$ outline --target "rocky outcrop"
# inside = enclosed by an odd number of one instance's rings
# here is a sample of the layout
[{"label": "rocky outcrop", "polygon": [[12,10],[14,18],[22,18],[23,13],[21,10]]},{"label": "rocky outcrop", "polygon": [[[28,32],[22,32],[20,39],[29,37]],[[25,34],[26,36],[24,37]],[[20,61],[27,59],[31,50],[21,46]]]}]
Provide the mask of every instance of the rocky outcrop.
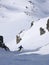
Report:
[{"label": "rocky outcrop", "polygon": [[10,51],[10,49],[5,45],[3,40],[3,36],[0,36],[0,48],[2,48],[6,50],[7,52],[7,50]]},{"label": "rocky outcrop", "polygon": [[41,26],[40,28],[40,35],[46,34],[44,33],[46,32]]},{"label": "rocky outcrop", "polygon": [[6,51],[10,51],[10,50],[5,44],[0,42],[0,48],[2,48],[6,50]]},{"label": "rocky outcrop", "polygon": [[31,22],[31,26],[32,28],[33,24],[34,21]]},{"label": "rocky outcrop", "polygon": [[17,44],[22,40],[19,35],[16,35],[16,40]]},{"label": "rocky outcrop", "polygon": [[49,32],[49,18],[47,21],[46,28]]}]

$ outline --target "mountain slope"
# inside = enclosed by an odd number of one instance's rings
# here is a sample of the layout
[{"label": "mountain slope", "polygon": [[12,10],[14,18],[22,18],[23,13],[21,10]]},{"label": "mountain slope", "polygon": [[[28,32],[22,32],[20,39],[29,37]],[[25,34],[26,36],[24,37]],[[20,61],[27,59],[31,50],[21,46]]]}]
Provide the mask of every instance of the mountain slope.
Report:
[{"label": "mountain slope", "polygon": [[[16,0],[0,0],[0,35],[4,36],[4,41],[5,43],[11,50],[16,50],[18,48],[16,47],[17,45],[16,45],[16,35],[21,31],[24,30],[26,33],[25,33],[25,35],[23,34],[24,36],[22,37],[23,40],[20,42],[20,44],[24,44],[24,47],[26,47],[27,48],[28,42],[26,41],[30,40],[29,43],[31,42],[31,44],[30,43],[28,48],[30,48],[31,47],[31,49],[33,49],[33,50],[42,46],[48,43],[42,44],[40,42],[43,42],[44,43],[44,41],[48,35],[48,33],[45,33],[45,35],[42,36],[42,37],[40,37],[40,33],[39,33],[39,27],[42,27],[46,29],[46,22],[40,22],[40,21],[47,21],[47,18],[45,18],[45,20],[42,19],[42,20],[39,20],[39,19],[49,16],[49,9],[48,9],[48,6],[49,6],[49,1],[48,0],[17,0],[17,1]],[[36,23],[34,23],[34,26],[30,29],[30,26],[32,21],[35,21]],[[38,44],[40,43],[40,45],[36,45],[35,49],[34,46],[35,44],[34,43],[38,42]],[[35,38],[37,38],[38,37],[38,39],[35,41]],[[44,38],[44,40],[43,41],[40,40]],[[49,40],[46,40],[46,42]],[[26,32],[27,29],[28,31]],[[48,31],[46,30],[46,32]],[[32,41],[32,39],[34,40]],[[25,45],[27,43],[27,45]],[[32,45],[32,43],[34,44]],[[33,46],[31,47],[31,45]],[[41,6],[41,5],[43,5]],[[47,8],[45,9],[45,8]],[[34,29],[32,30],[32,29]],[[28,36],[26,37],[26,36]],[[12,47],[11,46],[12,45]],[[38,20],[39,20],[39,21]],[[29,29],[29,30],[28,29]],[[35,32],[34,31],[35,31]],[[32,33],[31,32],[32,32]],[[33,33],[34,32],[34,33]],[[29,35],[30,35],[30,36]],[[24,39],[25,38],[25,39]],[[31,39],[32,38],[32,39]],[[23,41],[24,40],[24,41]],[[39,41],[39,42],[38,41]],[[32,48],[33,47],[33,48]]]},{"label": "mountain slope", "polygon": [[25,9],[26,11],[25,6],[28,5],[26,1],[24,0],[18,1],[20,0],[15,1],[17,0],[1,0],[0,3],[0,35],[3,35],[5,40],[5,44],[6,43],[14,39],[15,37],[16,39],[16,35],[22,30],[26,30],[25,29],[27,30],[30,26],[30,24],[31,20],[30,22],[31,18],[31,17],[28,16],[24,13]]},{"label": "mountain slope", "polygon": [[[4,38],[4,42],[6,46],[7,44],[7,47],[11,50],[9,51],[5,51],[4,49],[0,48],[0,65],[49,65],[49,31],[47,29],[47,21],[49,18],[49,1],[47,0],[0,0],[0,36],[1,34]],[[17,44],[16,39],[16,35],[19,35],[21,37],[21,41]],[[21,51],[19,51],[19,47],[21,46],[23,47]],[[33,24],[31,27],[31,23]],[[42,33],[41,31],[42,29]]]},{"label": "mountain slope", "polygon": [[[46,47],[49,47],[49,33],[48,30],[46,29],[47,20],[48,20],[48,18],[44,18],[44,19],[42,19],[37,22],[34,23],[34,25],[32,26],[32,28],[29,29],[27,32],[25,32],[24,36],[23,36],[22,41],[18,44],[18,46],[22,45],[24,49],[26,49],[26,50],[31,50],[35,52],[36,51],[37,52],[37,51],[40,52],[41,54],[44,54],[45,53],[45,54],[49,54],[48,50],[49,51],[49,48]],[[45,33],[43,35],[40,35],[40,28],[42,27],[45,30]],[[42,53],[42,49],[44,53]],[[45,49],[45,50],[44,49]],[[41,51],[41,52],[40,52]]]}]

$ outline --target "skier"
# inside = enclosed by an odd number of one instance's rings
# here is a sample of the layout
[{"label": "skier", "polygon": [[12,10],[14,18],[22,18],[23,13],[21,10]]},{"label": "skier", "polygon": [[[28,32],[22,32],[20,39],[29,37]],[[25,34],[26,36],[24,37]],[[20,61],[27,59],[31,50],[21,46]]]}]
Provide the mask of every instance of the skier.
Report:
[{"label": "skier", "polygon": [[18,51],[21,51],[23,47],[21,46],[23,45],[20,46]]}]

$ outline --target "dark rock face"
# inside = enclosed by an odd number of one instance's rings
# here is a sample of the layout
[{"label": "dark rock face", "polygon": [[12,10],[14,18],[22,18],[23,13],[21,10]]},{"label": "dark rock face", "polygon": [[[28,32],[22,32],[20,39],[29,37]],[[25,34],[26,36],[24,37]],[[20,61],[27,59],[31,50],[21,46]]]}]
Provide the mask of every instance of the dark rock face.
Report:
[{"label": "dark rock face", "polygon": [[3,36],[0,36],[0,48],[4,48],[7,52],[7,50],[10,51],[8,47],[4,44],[3,40]]},{"label": "dark rock face", "polygon": [[46,32],[41,26],[40,28],[40,35],[46,34],[44,33]]},{"label": "dark rock face", "polygon": [[49,18],[47,21],[46,28],[49,32]]},{"label": "dark rock face", "polygon": [[26,8],[28,9],[27,5]]},{"label": "dark rock face", "polygon": [[21,36],[16,35],[16,39],[17,45],[22,39],[19,37]]},{"label": "dark rock face", "polygon": [[0,43],[0,48],[4,48],[6,51],[10,51],[8,47],[3,43]]},{"label": "dark rock face", "polygon": [[3,36],[0,36],[0,42],[3,43]]},{"label": "dark rock face", "polygon": [[31,26],[32,28],[33,24],[34,21],[31,22]]}]

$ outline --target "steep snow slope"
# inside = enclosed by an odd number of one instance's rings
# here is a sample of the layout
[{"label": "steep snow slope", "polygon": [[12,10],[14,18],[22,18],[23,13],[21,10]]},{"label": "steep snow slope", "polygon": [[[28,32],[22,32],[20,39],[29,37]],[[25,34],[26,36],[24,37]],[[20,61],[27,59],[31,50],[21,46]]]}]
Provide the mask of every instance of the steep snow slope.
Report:
[{"label": "steep snow slope", "polygon": [[[7,45],[10,49],[12,51],[17,50],[20,45],[22,45],[24,49],[25,50],[33,50],[31,52],[29,51],[29,54],[32,53],[45,54],[49,54],[49,33],[47,29],[46,28],[47,21],[49,18],[49,17],[42,19],[33,23],[35,24],[27,31],[21,32],[23,33],[19,36],[22,36],[22,41],[20,41],[20,42],[17,46],[16,43],[15,39],[10,42],[9,41],[9,45],[7,42]],[[45,34],[41,35],[40,34],[40,27],[45,28],[43,29],[47,32]],[[12,44],[12,48],[11,46]],[[25,54],[26,54],[26,53],[25,52]],[[28,53],[27,52],[27,54],[28,54]]]},{"label": "steep snow slope", "polygon": [[[33,28],[31,28],[26,32],[25,33],[22,39],[22,40],[18,45],[18,46],[22,45],[24,49],[29,50],[31,50],[35,52],[35,50],[38,54],[40,52],[42,54],[49,54],[49,33],[46,28],[46,26],[48,18],[45,18],[40,20],[37,22],[35,22],[33,26],[31,27]],[[40,27],[45,28],[43,29],[47,32],[45,34],[41,35],[40,34]]]}]

